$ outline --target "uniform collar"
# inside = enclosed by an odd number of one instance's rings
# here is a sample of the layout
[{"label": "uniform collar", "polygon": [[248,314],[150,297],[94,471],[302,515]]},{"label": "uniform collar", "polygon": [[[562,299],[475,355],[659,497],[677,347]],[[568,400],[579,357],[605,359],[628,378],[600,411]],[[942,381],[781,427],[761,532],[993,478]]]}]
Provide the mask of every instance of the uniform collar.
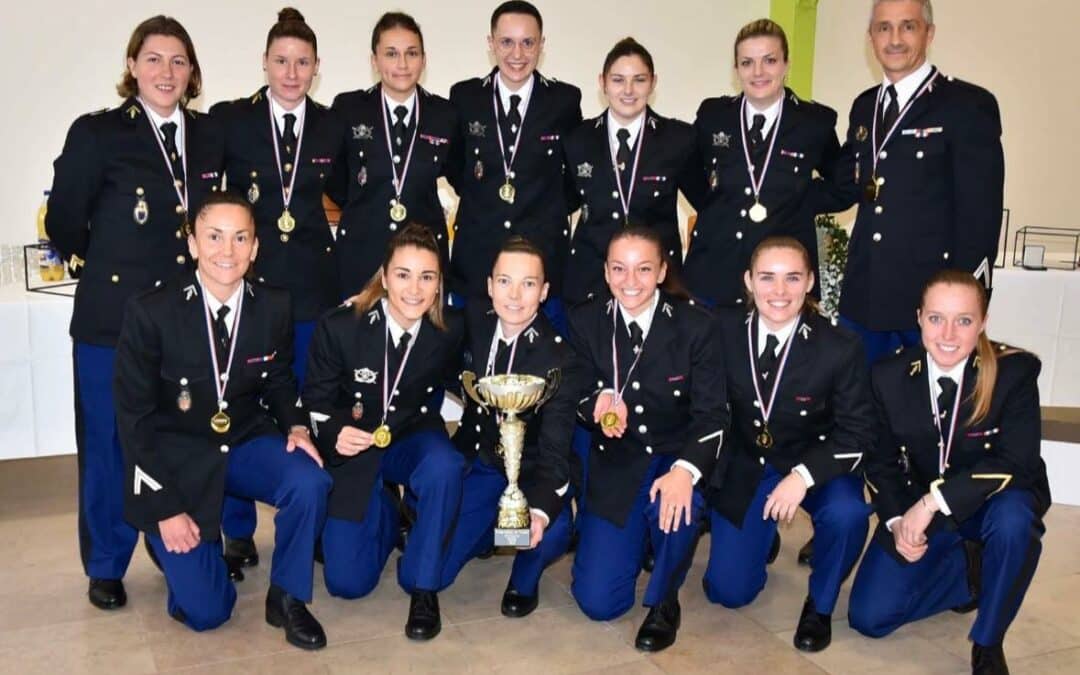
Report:
[{"label": "uniform collar", "polygon": [[927,361],[928,365],[927,372],[932,394],[935,398],[940,392],[939,378],[944,377],[948,377],[958,385],[963,374],[967,364],[971,357],[963,360],[948,370],[944,369],[936,363],[931,355],[927,351]]},{"label": "uniform collar", "polygon": [[410,341],[416,338],[423,320],[421,319],[415,322],[414,325],[407,330],[398,324],[391,314],[388,307],[389,300],[384,297],[381,301],[381,308],[387,324],[393,344],[399,344],[402,335],[407,331],[410,335]]},{"label": "uniform collar", "polygon": [[765,123],[762,132],[763,137],[768,135],[779,113],[780,107],[784,98],[787,94],[785,90],[784,94],[773,103],[763,110],[758,110],[749,99],[746,99],[746,116],[744,122],[747,129],[751,128],[753,123],[753,117],[758,114],[764,115],[765,119]]},{"label": "uniform collar", "polygon": [[616,301],[621,316],[629,332],[630,323],[637,323],[641,329],[643,340],[648,334],[659,302],[660,294],[660,290],[656,288],[652,301],[638,317],[631,317],[622,305]]},{"label": "uniform collar", "polygon": [[883,80],[879,94],[883,105],[887,105],[885,89],[892,84],[896,88],[899,108],[902,109],[917,92],[920,86],[932,72],[933,67],[927,60],[917,69],[894,84],[886,76]]},{"label": "uniform collar", "polygon": [[523,119],[525,114],[537,76],[535,70],[530,76],[528,80],[523,84],[519,90],[512,92],[503,81],[501,72],[497,70],[495,80],[496,86],[499,93],[503,111],[507,113],[510,109],[510,95],[517,95],[521,97],[518,109],[520,115]]},{"label": "uniform collar", "polygon": [[647,110],[643,110],[639,115],[626,126],[621,125],[617,122],[609,109],[606,114],[606,119],[608,130],[608,140],[613,152],[617,150],[619,144],[617,136],[618,130],[625,128],[629,133],[628,145],[633,148],[636,141],[647,114]]},{"label": "uniform collar", "polygon": [[185,147],[183,135],[184,133],[184,127],[182,111],[182,106],[178,104],[172,113],[167,117],[162,117],[142,100],[138,99],[139,103],[150,119],[159,136],[161,135],[161,126],[167,122],[173,122],[176,126],[175,139],[177,151],[182,155]]},{"label": "uniform collar", "polygon": [[244,280],[239,284],[236,289],[227,300],[223,303],[216,298],[203,284],[200,273],[196,269],[195,277],[199,285],[200,291],[205,298],[212,315],[216,317],[220,307],[224,305],[228,306],[230,311],[226,316],[227,319],[226,324],[231,326],[231,321],[235,317],[240,297],[245,285]]},{"label": "uniform collar", "polygon": [[403,102],[400,103],[389,97],[384,88],[380,87],[383,104],[385,105],[389,113],[389,120],[391,125],[397,120],[393,113],[396,107],[400,105],[404,106],[407,111],[403,123],[407,126],[411,124],[413,112],[415,108],[418,88],[414,89],[413,93]]},{"label": "uniform collar", "polygon": [[757,353],[760,355],[765,345],[768,335],[772,334],[777,337],[778,343],[775,354],[778,354],[780,350],[790,337],[798,320],[798,317],[794,318],[778,330],[771,331],[767,328],[763,319],[759,313],[757,313]]},{"label": "uniform collar", "polygon": [[277,124],[277,128],[283,132],[285,127],[284,115],[290,113],[295,116],[294,127],[293,131],[294,135],[298,135],[299,129],[303,127],[303,122],[306,109],[306,97],[292,110],[286,110],[282,105],[277,102],[267,88],[267,97],[270,101],[271,109]]}]

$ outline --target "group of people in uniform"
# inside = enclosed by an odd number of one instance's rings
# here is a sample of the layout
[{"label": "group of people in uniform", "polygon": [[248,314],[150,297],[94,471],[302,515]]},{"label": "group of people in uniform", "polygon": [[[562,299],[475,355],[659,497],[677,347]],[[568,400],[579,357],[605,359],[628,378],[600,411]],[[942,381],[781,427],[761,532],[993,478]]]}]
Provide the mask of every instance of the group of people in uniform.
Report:
[{"label": "group of people in uniform", "polygon": [[[499,446],[500,414],[465,397],[461,374],[562,374],[557,391],[526,422],[521,485],[530,505],[530,542],[517,552],[500,608],[507,617],[525,617],[538,606],[538,579],[549,564],[573,550],[573,598],[592,620],[611,620],[635,606],[638,576],[649,572],[637,648],[658,652],[674,643],[681,622],[679,596],[701,535],[711,537],[703,588],[708,600],[733,609],[753,602],[781,545],[776,528],[803,508],[813,521],[808,590],[793,640],[800,650],[826,649],[840,587],[862,558],[851,593],[849,622],[874,638],[942,610],[979,611],[971,635],[975,673],[1008,672],[1001,644],[1035,571],[1050,493],[1039,449],[1038,358],[986,338],[990,272],[997,251],[1003,180],[1000,115],[990,92],[940,73],[925,57],[935,30],[930,0],[872,0],[869,39],[885,77],[854,100],[843,146],[835,134],[836,112],[787,90],[788,44],[782,28],[766,18],[750,23],[736,35],[733,57],[741,94],[704,100],[692,124],[658,114],[648,105],[657,77],[651,53],[631,37],[613,45],[597,81],[609,108],[583,121],[580,90],[537,71],[544,42],[542,14],[529,1],[509,0],[493,10],[488,43],[496,64],[489,74],[454,84],[447,100],[419,86],[425,63],[423,33],[411,15],[386,12],[372,30],[371,59],[379,84],[339,95],[328,109],[308,96],[319,67],[316,35],[296,9],[284,8],[267,35],[263,64],[267,84],[252,95],[195,112],[186,103],[199,95],[202,75],[190,36],[176,19],[155,15],[131,35],[119,107],[77,118],[57,160],[45,227],[79,279],[72,322],[79,476],[79,535],[91,604],[113,610],[127,603],[123,580],[140,532],[168,587],[168,614],[197,631],[227,622],[245,566],[257,565],[255,500],[277,508],[266,620],[301,649],[324,647],[326,632],[309,610],[316,559],[332,596],[361,599],[375,588],[395,546],[398,583],[411,599],[405,634],[423,641],[441,630],[438,596],[472,559],[490,556],[505,472]],[[815,300],[818,264],[814,217],[858,205],[837,322],[821,316]],[[685,255],[675,206],[680,192],[698,212]],[[461,198],[451,233],[436,191],[443,176]],[[440,412],[446,397],[463,401],[463,417],[452,437]],[[324,194],[343,209],[335,234],[326,220]],[[879,524],[863,555],[872,512]]]}]

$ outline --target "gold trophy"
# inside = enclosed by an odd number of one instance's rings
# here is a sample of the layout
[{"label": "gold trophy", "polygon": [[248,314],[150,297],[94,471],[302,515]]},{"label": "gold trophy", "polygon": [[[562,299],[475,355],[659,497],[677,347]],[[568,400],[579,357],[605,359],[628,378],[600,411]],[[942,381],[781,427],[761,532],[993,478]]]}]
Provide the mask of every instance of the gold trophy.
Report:
[{"label": "gold trophy", "polygon": [[477,381],[475,373],[468,371],[462,373],[464,388],[471,398],[485,408],[493,407],[503,415],[499,423],[500,441],[496,452],[503,457],[508,483],[499,500],[499,509],[494,538],[495,546],[528,547],[530,539],[530,517],[528,503],[518,484],[527,425],[516,416],[534,407],[538,408],[551,398],[559,386],[561,377],[559,369],[550,369],[546,378],[525,374],[503,374],[484,377]]}]

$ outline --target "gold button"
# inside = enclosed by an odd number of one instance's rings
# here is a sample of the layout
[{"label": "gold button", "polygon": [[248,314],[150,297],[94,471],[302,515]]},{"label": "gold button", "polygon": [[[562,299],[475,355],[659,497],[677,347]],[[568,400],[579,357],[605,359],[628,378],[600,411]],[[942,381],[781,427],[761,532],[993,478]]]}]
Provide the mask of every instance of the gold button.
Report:
[{"label": "gold button", "polygon": [[175,212],[178,214],[183,214],[185,210],[183,206],[178,204],[175,208]]},{"label": "gold button", "polygon": [[111,277],[111,281],[114,283],[118,283],[119,281],[119,275],[115,274],[114,273]]},{"label": "gold button", "polygon": [[175,236],[178,240],[183,238],[183,234],[182,229],[177,229],[175,232]]},{"label": "gold button", "polygon": [[186,261],[186,257],[183,255],[177,255],[176,260],[177,264],[184,264]]}]

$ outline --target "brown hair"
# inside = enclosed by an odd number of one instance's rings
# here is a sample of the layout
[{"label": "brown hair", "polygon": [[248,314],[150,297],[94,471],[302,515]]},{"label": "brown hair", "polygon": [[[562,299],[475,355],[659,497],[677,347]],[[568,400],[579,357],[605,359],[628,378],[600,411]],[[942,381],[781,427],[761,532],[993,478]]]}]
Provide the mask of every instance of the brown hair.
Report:
[{"label": "brown hair", "polygon": [[[994,348],[984,329],[979,335],[975,351],[978,366],[975,386],[972,394],[973,408],[971,416],[967,423],[969,427],[985,420],[990,408],[997,375],[998,358],[1023,351],[1015,348],[1009,348],[999,351]],[[985,320],[988,310],[989,296],[983,284],[968,271],[955,269],[943,269],[934,274],[924,285],[920,299],[920,313],[923,309],[930,289],[938,285],[958,286],[971,289],[976,295],[981,318]]]},{"label": "brown hair", "polygon": [[524,254],[533,256],[539,259],[541,266],[542,273],[546,281],[546,266],[545,257],[543,251],[531,241],[525,237],[520,235],[513,235],[506,240],[497,252],[493,268],[503,254],[514,253]]},{"label": "brown hair", "polygon": [[[184,27],[176,19],[162,15],[158,15],[142,21],[134,30],[129,40],[126,52],[126,59],[136,60],[146,40],[153,35],[162,35],[176,38],[184,45],[192,70],[186,90],[181,99],[181,104],[185,105],[190,100],[199,96],[201,89],[201,70],[191,38]],[[122,97],[126,98],[138,95],[138,82],[126,66],[121,82],[117,86],[117,92]]]},{"label": "brown hair", "polygon": [[245,196],[235,192],[227,190],[215,190],[210,192],[200,206],[192,223],[191,233],[193,237],[197,224],[213,206],[228,205],[238,206],[242,208],[250,219],[254,229],[255,224],[254,209]]},{"label": "brown hair", "polygon": [[738,33],[733,48],[735,65],[738,66],[738,48],[741,43],[749,39],[759,37],[774,37],[779,39],[781,43],[784,61],[789,61],[789,46],[785,31],[780,25],[769,19],[758,19],[743,26]]},{"label": "brown hair", "polygon": [[653,245],[658,253],[662,263],[666,268],[665,280],[659,285],[661,290],[671,296],[683,300],[690,300],[690,294],[679,278],[658,231],[653,228],[642,225],[629,225],[615,232],[609,242],[606,255],[610,257],[611,248],[615,243],[624,239],[641,239]]},{"label": "brown hair", "polygon": [[304,41],[311,45],[316,55],[318,51],[317,40],[314,32],[306,22],[303,16],[296,8],[286,7],[278,12],[277,21],[269,30],[266,41],[266,52],[268,52],[273,41],[280,38],[294,38]]},{"label": "brown hair", "polygon": [[415,223],[410,223],[395,235],[388,244],[382,263],[358,294],[351,297],[346,301],[353,305],[357,313],[364,313],[372,309],[387,294],[382,284],[382,277],[397,250],[406,247],[412,247],[433,253],[439,262],[439,275],[440,283],[438,295],[427,313],[427,317],[439,330],[447,330],[443,315],[443,282],[445,271],[442,267],[442,260],[437,242],[431,230],[425,226]]},{"label": "brown hair", "polygon": [[413,33],[418,37],[420,43],[421,53],[425,52],[423,35],[420,26],[412,16],[405,12],[386,12],[378,20],[373,29],[371,39],[371,51],[375,55],[378,42],[384,32],[397,28],[403,29]]},{"label": "brown hair", "polygon": [[655,75],[653,58],[647,49],[632,37],[626,37],[616,43],[608,53],[605,58],[602,73],[605,77],[616,60],[623,57],[632,56],[638,56],[644,62],[651,77]]},{"label": "brown hair", "polygon": [[[747,270],[752,275],[755,266],[762,255],[768,250],[783,249],[795,251],[799,256],[808,273],[813,275],[813,267],[809,253],[805,246],[794,237],[774,235],[765,238],[755,247],[750,257]],[[805,297],[803,311],[809,311],[815,313],[820,313],[820,306],[816,298],[808,293]],[[747,288],[746,296],[749,303],[753,304],[753,295]]]}]

